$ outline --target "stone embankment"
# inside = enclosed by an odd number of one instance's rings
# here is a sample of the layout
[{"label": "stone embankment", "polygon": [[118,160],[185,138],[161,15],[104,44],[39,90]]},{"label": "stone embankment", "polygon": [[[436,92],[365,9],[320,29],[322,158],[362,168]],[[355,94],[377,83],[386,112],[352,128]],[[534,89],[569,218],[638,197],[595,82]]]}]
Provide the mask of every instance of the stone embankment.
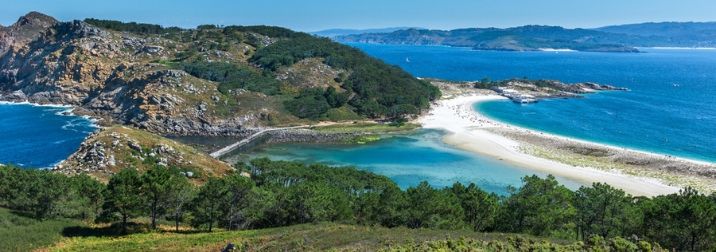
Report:
[{"label": "stone embankment", "polygon": [[235,151],[245,150],[263,143],[328,143],[343,142],[362,134],[357,132],[343,133],[331,133],[321,132],[310,129],[311,126],[293,126],[295,127],[273,128],[260,130],[253,134],[235,143],[213,152],[209,155],[215,158],[219,158]]}]

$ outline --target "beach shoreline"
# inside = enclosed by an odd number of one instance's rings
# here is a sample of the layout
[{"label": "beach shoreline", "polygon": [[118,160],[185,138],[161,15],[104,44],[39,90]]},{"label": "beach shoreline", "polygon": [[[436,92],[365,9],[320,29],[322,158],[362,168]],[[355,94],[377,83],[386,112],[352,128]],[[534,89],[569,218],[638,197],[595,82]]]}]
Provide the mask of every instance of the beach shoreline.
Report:
[{"label": "beach shoreline", "polygon": [[[423,128],[443,130],[447,133],[443,140],[448,144],[460,149],[497,159],[526,169],[555,175],[587,185],[597,182],[606,183],[636,196],[653,196],[674,193],[684,186],[691,186],[708,191],[714,189],[704,184],[711,178],[696,178],[692,180],[667,179],[674,176],[660,176],[661,173],[643,167],[633,167],[617,164],[611,165],[607,162],[570,162],[581,158],[571,156],[563,150],[555,150],[554,146],[545,143],[556,143],[560,146],[589,146],[589,148],[603,149],[632,159],[663,160],[669,158],[664,155],[585,141],[524,128],[497,121],[475,111],[474,104],[483,102],[508,99],[488,90],[474,90],[447,96],[434,104],[429,113],[416,120]],[[707,162],[671,157],[669,162],[690,164],[707,167],[713,165]],[[636,169],[645,168],[645,172],[640,172]],[[553,152],[562,155],[555,158]],[[664,162],[650,162],[656,164],[661,164]]]}]

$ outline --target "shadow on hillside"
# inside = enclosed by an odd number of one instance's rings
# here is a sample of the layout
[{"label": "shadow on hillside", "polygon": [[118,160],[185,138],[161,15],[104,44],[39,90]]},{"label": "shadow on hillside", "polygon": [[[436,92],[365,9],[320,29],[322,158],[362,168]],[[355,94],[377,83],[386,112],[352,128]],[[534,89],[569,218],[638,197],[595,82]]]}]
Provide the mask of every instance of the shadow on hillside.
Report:
[{"label": "shadow on hillside", "polygon": [[29,212],[22,211],[11,209],[7,210],[12,214],[21,217],[33,219],[37,219],[37,218],[33,213]]},{"label": "shadow on hillside", "polygon": [[[109,226],[103,227],[72,226],[64,228],[62,232],[63,236],[68,237],[116,237],[140,233],[145,233],[150,231],[148,224],[134,223],[127,223],[127,231],[125,234],[123,231],[120,223],[115,223]],[[159,231],[162,232],[169,233],[188,234],[201,233],[201,230],[180,230],[178,231],[170,230]]]},{"label": "shadow on hillside", "polygon": [[104,227],[96,227],[76,226],[68,227],[64,228],[62,232],[63,236],[68,237],[114,237],[132,234],[145,232],[148,230],[147,226],[143,224],[133,223],[128,223],[126,233],[122,230],[121,224],[117,223],[112,224],[112,225]]}]

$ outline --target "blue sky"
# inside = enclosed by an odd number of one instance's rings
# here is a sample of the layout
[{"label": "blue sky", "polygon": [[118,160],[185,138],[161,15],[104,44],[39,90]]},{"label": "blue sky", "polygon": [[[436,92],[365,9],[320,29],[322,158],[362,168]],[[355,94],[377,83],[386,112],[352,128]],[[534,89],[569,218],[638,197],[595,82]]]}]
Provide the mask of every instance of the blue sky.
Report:
[{"label": "blue sky", "polygon": [[82,19],[86,17],[155,23],[167,26],[194,27],[199,24],[218,24],[222,25],[241,24],[245,25],[254,24],[276,25],[303,31],[313,31],[330,28],[371,28],[405,26],[444,29],[471,27],[509,27],[530,24],[557,25],[568,27],[597,27],[606,25],[655,21],[716,21],[716,1],[712,0],[346,0],[342,1],[336,0],[204,0],[200,1],[172,0],[124,0],[118,1],[96,0],[8,0],[3,2],[0,11],[0,25],[10,25],[20,16],[32,10],[43,12],[62,20]]}]

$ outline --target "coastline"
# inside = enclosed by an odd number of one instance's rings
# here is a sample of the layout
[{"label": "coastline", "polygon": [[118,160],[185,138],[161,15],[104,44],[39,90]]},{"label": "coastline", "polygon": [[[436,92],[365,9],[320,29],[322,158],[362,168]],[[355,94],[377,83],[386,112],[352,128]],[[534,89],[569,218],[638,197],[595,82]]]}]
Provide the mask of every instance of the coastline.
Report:
[{"label": "coastline", "polygon": [[[95,118],[88,115],[79,115],[73,112],[77,108],[71,105],[57,104],[45,104],[35,103],[27,101],[0,101],[0,106],[27,106],[45,108],[52,108],[63,109],[53,114],[60,116],[64,116],[81,118],[89,122],[89,127],[93,129],[94,133],[95,132],[103,127],[99,124],[99,120]],[[70,156],[44,167],[35,167],[38,169],[50,170],[56,167],[63,162]],[[91,136],[91,133],[84,138]],[[0,166],[4,166],[1,162]]]},{"label": "coastline", "polygon": [[99,123],[100,120],[91,116],[87,115],[79,115],[74,112],[77,107],[72,105],[58,104],[49,104],[51,103],[45,104],[35,103],[27,101],[18,102],[14,101],[6,101],[0,100],[0,105],[5,105],[18,106],[27,105],[35,107],[61,108],[66,110],[61,111],[55,114],[61,116],[77,116],[89,121],[91,123],[91,127],[98,129],[102,127]]},{"label": "coastline", "polygon": [[[506,124],[486,117],[473,109],[474,104],[494,100],[507,99],[491,91],[483,90],[476,90],[472,92],[462,92],[448,96],[436,102],[430,112],[416,120],[425,128],[445,130],[448,134],[442,139],[448,144],[467,151],[501,160],[531,170],[552,174],[588,185],[597,182],[607,183],[628,193],[639,196],[651,196],[674,193],[684,186],[691,186],[701,190],[710,191],[715,190],[706,183],[714,181],[709,178],[695,178],[691,180],[685,180],[671,173],[665,175],[650,169],[655,167],[629,167],[616,163],[612,164],[602,160],[591,159],[556,149],[556,145],[587,146],[591,148],[603,149],[631,159],[650,159],[657,160],[666,159],[663,155],[564,137]],[[712,166],[712,164],[691,160],[673,158],[673,162],[688,163],[698,166]],[[553,147],[549,143],[555,143]],[[657,162],[649,163],[662,164]]]}]

